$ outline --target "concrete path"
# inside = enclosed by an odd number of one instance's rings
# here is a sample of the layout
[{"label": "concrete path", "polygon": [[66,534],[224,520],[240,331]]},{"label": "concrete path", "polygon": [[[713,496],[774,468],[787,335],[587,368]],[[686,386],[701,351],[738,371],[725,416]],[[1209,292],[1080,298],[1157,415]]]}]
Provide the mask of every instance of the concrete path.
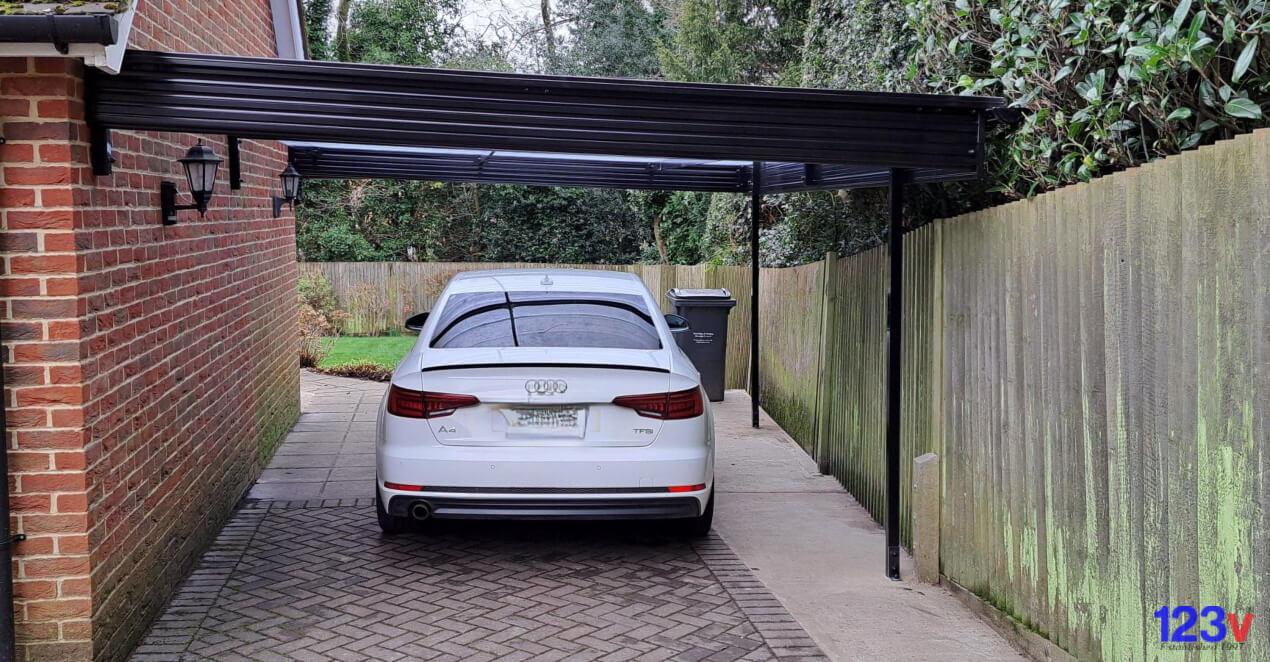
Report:
[{"label": "concrete path", "polygon": [[728,391],[724,403],[713,403],[719,447],[716,462],[716,508],[715,529],[764,584],[775,594],[832,660],[890,661],[1027,660],[944,588],[915,583],[911,555],[902,554],[901,583],[884,576],[885,532],[834,478],[819,473],[813,460],[763,412],[758,430],[750,426],[750,401],[745,391]]},{"label": "concrete path", "polygon": [[[445,523],[440,535],[380,537],[373,517],[374,419],[386,384],[304,373],[301,379],[303,413],[240,510],[132,659],[192,660],[637,659],[820,659],[821,650],[833,660],[1016,660],[1022,657],[943,589],[883,577],[884,533],[834,479],[818,474],[813,462],[764,414],[760,430],[749,428],[749,400],[743,391],[728,391],[726,403],[714,403],[719,441],[715,535],[693,546],[646,525]],[[507,618],[519,618],[512,628],[494,626]]]},{"label": "concrete path", "polygon": [[305,370],[301,374],[301,417],[280,446],[271,462],[247,497],[251,499],[278,500],[336,499],[373,496],[375,469],[374,435],[377,412],[386,387],[384,383],[323,375]]}]

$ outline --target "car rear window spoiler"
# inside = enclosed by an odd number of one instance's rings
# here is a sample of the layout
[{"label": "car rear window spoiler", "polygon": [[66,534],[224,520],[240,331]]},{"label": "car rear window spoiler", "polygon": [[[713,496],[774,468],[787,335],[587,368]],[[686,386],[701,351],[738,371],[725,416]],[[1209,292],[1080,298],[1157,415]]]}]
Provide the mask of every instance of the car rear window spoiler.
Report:
[{"label": "car rear window spoiler", "polygon": [[662,373],[670,373],[670,369],[652,366],[622,365],[561,362],[513,362],[507,363],[455,364],[428,366],[420,368],[421,372],[444,370],[521,367],[541,367],[574,368],[632,370]]}]

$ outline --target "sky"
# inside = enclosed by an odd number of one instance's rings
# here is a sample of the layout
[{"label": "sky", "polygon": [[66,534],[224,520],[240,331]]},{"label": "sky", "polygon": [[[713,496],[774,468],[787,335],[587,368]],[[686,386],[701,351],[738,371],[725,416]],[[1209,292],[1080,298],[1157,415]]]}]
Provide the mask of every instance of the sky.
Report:
[{"label": "sky", "polygon": [[528,17],[536,17],[540,9],[540,0],[467,0],[464,4],[464,15],[462,23],[470,35],[481,35],[492,25],[498,25],[519,20]]}]

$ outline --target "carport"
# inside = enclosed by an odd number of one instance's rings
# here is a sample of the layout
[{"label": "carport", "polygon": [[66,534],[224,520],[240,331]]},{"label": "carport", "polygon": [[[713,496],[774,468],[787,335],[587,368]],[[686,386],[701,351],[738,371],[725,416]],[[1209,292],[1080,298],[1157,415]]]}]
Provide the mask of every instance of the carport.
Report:
[{"label": "carport", "polygon": [[889,239],[890,263],[887,314],[886,575],[899,579],[899,500],[903,194],[905,184],[973,180],[983,171],[985,128],[1006,113],[999,98],[879,93],[506,74],[373,65],[130,51],[119,76],[88,70],[87,105],[94,171],[109,174],[111,129],[221,134],[228,136],[230,185],[236,187],[237,137],[288,141],[294,166],[308,178],[382,178],[493,183],[750,193],[751,311],[750,389],[752,426],[759,425],[759,220],[764,194],[887,186],[890,192]]}]

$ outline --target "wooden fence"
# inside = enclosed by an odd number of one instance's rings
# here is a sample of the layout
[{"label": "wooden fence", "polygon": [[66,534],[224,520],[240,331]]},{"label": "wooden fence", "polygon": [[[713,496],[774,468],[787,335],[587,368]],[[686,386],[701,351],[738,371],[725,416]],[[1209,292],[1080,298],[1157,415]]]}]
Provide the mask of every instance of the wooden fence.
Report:
[{"label": "wooden fence", "polygon": [[[910,485],[911,458],[927,451],[939,452],[943,460],[941,572],[1084,660],[1270,660],[1270,618],[1254,618],[1246,644],[1161,645],[1156,609],[1216,605],[1232,613],[1270,614],[1270,231],[1270,131],[1264,131],[1057,192],[927,226],[906,236],[902,485]],[[761,314],[765,336],[763,390],[768,411],[876,517],[882,517],[884,477],[885,252],[879,249],[849,258],[767,274]],[[902,540],[910,540],[909,489],[902,489]],[[814,282],[825,277],[818,306]]]},{"label": "wooden fence", "polygon": [[[1053,193],[930,225],[906,235],[902,485],[910,485],[912,457],[933,450],[942,456],[941,569],[945,575],[1084,660],[1270,660],[1270,270],[1270,131],[1263,131]],[[768,412],[879,520],[883,515],[886,253],[878,249],[847,258],[762,273],[762,395]],[[330,277],[343,298],[368,284],[397,283],[397,310],[425,310],[450,274],[501,265],[306,264]],[[744,388],[748,355],[748,270],[742,267],[611,267],[639,273],[659,296],[673,286],[727,286],[740,301],[730,323],[728,387]],[[1165,648],[1154,612],[1162,607],[1218,605],[1230,613],[1256,613],[1246,643]],[[909,489],[902,489],[902,540],[910,540]]]},{"label": "wooden fence", "polygon": [[670,310],[664,293],[671,288],[727,288],[738,302],[731,315],[728,339],[726,379],[726,388],[745,388],[748,376],[750,299],[749,268],[732,266],[592,265],[509,263],[328,262],[301,262],[300,274],[320,274],[330,281],[341,308],[351,315],[344,331],[352,335],[381,335],[398,331],[406,317],[416,312],[430,310],[446,283],[457,273],[475,270],[514,268],[568,267],[624,271],[638,274],[657,297],[664,310]]}]

